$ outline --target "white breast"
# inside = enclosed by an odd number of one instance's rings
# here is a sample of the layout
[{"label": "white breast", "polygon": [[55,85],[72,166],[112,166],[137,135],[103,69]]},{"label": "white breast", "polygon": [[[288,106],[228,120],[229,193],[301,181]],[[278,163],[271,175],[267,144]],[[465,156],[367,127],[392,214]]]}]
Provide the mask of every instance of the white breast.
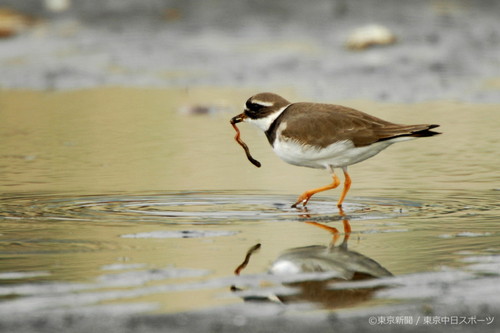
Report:
[{"label": "white breast", "polygon": [[360,147],[355,147],[352,141],[347,140],[336,142],[324,148],[318,148],[308,145],[304,145],[292,140],[283,139],[278,135],[273,147],[274,151],[281,159],[290,164],[314,168],[327,168],[330,166],[336,168],[345,167],[365,160],[375,155],[393,143],[407,140],[412,138],[399,138],[392,140],[377,142],[368,146]]}]

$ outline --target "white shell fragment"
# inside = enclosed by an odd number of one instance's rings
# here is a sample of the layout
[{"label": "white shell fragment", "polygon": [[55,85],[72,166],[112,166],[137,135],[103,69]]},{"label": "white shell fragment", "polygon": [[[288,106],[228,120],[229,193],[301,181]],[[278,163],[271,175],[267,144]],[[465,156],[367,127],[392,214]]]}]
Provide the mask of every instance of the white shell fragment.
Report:
[{"label": "white shell fragment", "polygon": [[353,50],[362,50],[372,46],[379,45],[387,45],[395,43],[397,39],[395,35],[387,28],[381,25],[376,24],[373,24],[355,29],[348,37],[346,41],[346,48]]},{"label": "white shell fragment", "polygon": [[71,6],[71,0],[45,0],[44,2],[47,9],[53,12],[62,12],[68,10]]}]

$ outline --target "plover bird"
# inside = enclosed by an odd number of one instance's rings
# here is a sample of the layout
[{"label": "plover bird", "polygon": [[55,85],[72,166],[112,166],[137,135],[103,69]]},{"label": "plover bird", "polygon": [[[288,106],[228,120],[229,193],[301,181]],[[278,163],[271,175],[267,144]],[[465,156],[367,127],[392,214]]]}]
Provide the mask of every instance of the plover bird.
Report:
[{"label": "plover bird", "polygon": [[[347,166],[361,162],[377,154],[394,143],[421,137],[430,137],[441,133],[430,130],[440,125],[432,124],[404,125],[392,123],[351,108],[339,105],[301,102],[297,103],[291,103],[279,95],[272,93],[258,93],[247,100],[244,112],[230,119],[234,127],[236,123],[243,122],[254,124],[264,132],[275,153],[283,160],[292,165],[329,170],[333,180],[331,184],[304,192],[291,207],[296,207],[301,204],[305,207],[312,195],[317,193],[335,188],[339,185],[340,181],[334,170],[338,168],[342,169],[345,177],[344,186],[337,205],[340,208],[351,186],[351,178],[347,170]],[[253,160],[244,145],[248,158],[256,165],[260,166],[259,162]],[[241,143],[238,132],[237,141]]]}]

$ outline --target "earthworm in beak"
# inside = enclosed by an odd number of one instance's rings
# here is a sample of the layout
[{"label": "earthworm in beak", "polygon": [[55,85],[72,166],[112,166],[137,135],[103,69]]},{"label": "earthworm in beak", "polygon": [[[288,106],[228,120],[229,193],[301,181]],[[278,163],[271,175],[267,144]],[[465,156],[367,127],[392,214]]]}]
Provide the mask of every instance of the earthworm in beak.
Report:
[{"label": "earthworm in beak", "polygon": [[261,163],[253,158],[250,153],[249,150],[248,146],[240,139],[240,132],[237,126],[236,127],[236,123],[242,122],[244,118],[244,114],[240,114],[240,115],[233,117],[230,121],[231,125],[232,125],[236,132],[234,139],[242,146],[249,161],[257,167],[261,167]]}]

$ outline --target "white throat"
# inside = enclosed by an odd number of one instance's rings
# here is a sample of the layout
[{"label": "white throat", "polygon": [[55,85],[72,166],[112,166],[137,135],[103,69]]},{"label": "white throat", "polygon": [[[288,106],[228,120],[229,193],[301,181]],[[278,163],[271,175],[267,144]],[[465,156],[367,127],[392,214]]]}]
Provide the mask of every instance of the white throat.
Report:
[{"label": "white throat", "polygon": [[264,118],[252,119],[247,117],[244,121],[252,124],[256,126],[262,130],[263,131],[267,131],[271,125],[281,114],[290,104],[288,104],[277,111],[271,114]]}]

